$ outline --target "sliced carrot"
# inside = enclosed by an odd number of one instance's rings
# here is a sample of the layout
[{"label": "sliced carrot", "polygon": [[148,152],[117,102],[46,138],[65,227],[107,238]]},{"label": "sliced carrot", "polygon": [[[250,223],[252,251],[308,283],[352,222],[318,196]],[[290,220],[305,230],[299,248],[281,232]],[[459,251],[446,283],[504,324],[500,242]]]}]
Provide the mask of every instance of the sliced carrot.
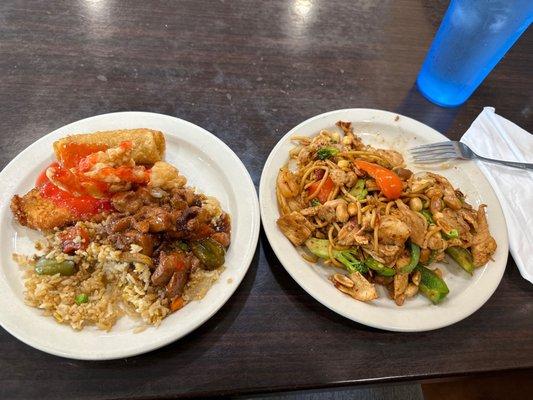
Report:
[{"label": "sliced carrot", "polygon": [[371,177],[375,179],[378,186],[387,199],[391,200],[399,198],[403,189],[403,185],[401,180],[396,173],[386,168],[376,164],[361,160],[356,160],[355,164],[358,169],[367,172]]},{"label": "sliced carrot", "polygon": [[[335,186],[333,181],[328,177],[322,186],[320,190],[313,198],[317,198],[322,204],[326,202],[330,194],[333,190]],[[310,195],[314,193],[317,189],[321,181],[317,181],[308,187],[308,194]]]}]

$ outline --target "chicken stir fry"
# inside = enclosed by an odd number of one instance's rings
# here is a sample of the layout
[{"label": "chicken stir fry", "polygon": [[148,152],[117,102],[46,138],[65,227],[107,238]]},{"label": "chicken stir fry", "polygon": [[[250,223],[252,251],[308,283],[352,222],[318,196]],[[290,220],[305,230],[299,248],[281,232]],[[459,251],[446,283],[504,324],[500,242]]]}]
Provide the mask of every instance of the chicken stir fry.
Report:
[{"label": "chicken stir fry", "polygon": [[374,284],[386,286],[397,305],[421,292],[435,304],[443,300],[449,291],[439,269],[433,269],[433,264],[443,260],[447,254],[470,274],[490,260],[496,249],[496,242],[490,234],[485,212],[485,204],[476,209],[466,202],[465,196],[444,177],[433,173],[414,174],[406,168],[402,155],[394,150],[377,149],[363,144],[360,138],[354,133],[350,123],[340,121],[336,124],[344,133],[323,131],[314,137],[293,137],[297,145],[290,153],[291,162],[297,165],[295,172],[287,165],[280,170],[277,182],[277,197],[280,214],[277,224],[282,233],[296,246],[303,246],[306,260],[315,262],[321,259],[325,264],[346,269],[349,275],[335,274],[330,279],[339,290],[361,301],[369,301],[378,297]]},{"label": "chicken stir fry", "polygon": [[118,211],[110,216],[104,223],[106,231],[102,233],[117,249],[126,250],[135,245],[140,247],[140,253],[133,255],[139,260],[129,260],[143,262],[150,265],[152,272],[151,281],[154,286],[164,288],[167,299],[172,300],[180,298],[188,281],[190,273],[196,269],[213,270],[221,267],[224,263],[226,248],[230,245],[231,225],[229,215],[221,211],[217,199],[196,193],[192,188],[169,186],[166,191],[159,187],[153,188],[140,187],[135,191],[124,192],[116,195],[112,199],[113,207]]}]

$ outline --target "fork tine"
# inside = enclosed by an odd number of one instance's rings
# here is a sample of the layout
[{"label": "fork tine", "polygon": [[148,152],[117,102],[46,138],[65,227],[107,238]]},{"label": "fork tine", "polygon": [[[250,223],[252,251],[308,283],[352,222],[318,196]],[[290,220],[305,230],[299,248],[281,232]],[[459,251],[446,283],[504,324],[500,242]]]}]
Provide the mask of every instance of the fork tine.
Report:
[{"label": "fork tine", "polygon": [[439,149],[422,152],[416,153],[411,153],[409,154],[413,157],[436,156],[439,156],[443,154],[451,154],[455,155],[458,154],[456,150],[452,148],[447,148],[449,149]]},{"label": "fork tine", "polygon": [[451,148],[447,148],[449,149],[438,149],[420,152],[416,152],[416,153],[411,152],[410,155],[414,157],[421,156],[439,156],[446,153],[446,154],[450,153],[455,155],[456,153],[455,149]]},{"label": "fork tine", "polygon": [[417,156],[413,157],[413,161],[416,163],[427,163],[438,162],[451,159],[457,158],[457,154],[454,152],[447,152],[449,153],[444,153],[436,155],[431,155]]},{"label": "fork tine", "polygon": [[438,142],[434,143],[424,144],[414,147],[413,149],[425,149],[438,147],[449,146],[453,146],[454,142],[449,140],[447,141]]},{"label": "fork tine", "polygon": [[453,142],[449,141],[445,142],[442,142],[424,145],[422,145],[409,149],[410,152],[421,152],[436,149],[441,149],[452,148],[454,147]]}]

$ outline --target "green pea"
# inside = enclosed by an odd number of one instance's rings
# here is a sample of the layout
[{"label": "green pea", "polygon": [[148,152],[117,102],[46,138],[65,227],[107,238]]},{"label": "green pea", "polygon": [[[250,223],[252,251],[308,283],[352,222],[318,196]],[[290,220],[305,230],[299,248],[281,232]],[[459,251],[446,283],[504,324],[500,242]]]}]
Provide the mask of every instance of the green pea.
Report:
[{"label": "green pea", "polygon": [[79,305],[83,303],[87,303],[88,302],[88,298],[87,294],[82,293],[82,294],[77,295],[75,298],[75,303]]}]

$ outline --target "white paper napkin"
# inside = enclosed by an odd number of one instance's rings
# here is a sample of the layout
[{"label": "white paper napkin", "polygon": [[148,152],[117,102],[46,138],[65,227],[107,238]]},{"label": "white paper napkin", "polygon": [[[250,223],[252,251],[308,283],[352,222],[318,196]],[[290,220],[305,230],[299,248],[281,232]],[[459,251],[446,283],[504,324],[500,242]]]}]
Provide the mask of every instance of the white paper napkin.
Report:
[{"label": "white paper napkin", "polygon": [[[533,283],[533,172],[484,162],[477,161],[478,165],[493,187],[501,203],[508,226],[508,233],[510,244],[510,251],[523,277]],[[533,163],[533,135],[511,122],[495,113],[495,109],[491,107],[485,107],[460,140],[471,147],[477,154],[491,158],[512,161]]]}]

